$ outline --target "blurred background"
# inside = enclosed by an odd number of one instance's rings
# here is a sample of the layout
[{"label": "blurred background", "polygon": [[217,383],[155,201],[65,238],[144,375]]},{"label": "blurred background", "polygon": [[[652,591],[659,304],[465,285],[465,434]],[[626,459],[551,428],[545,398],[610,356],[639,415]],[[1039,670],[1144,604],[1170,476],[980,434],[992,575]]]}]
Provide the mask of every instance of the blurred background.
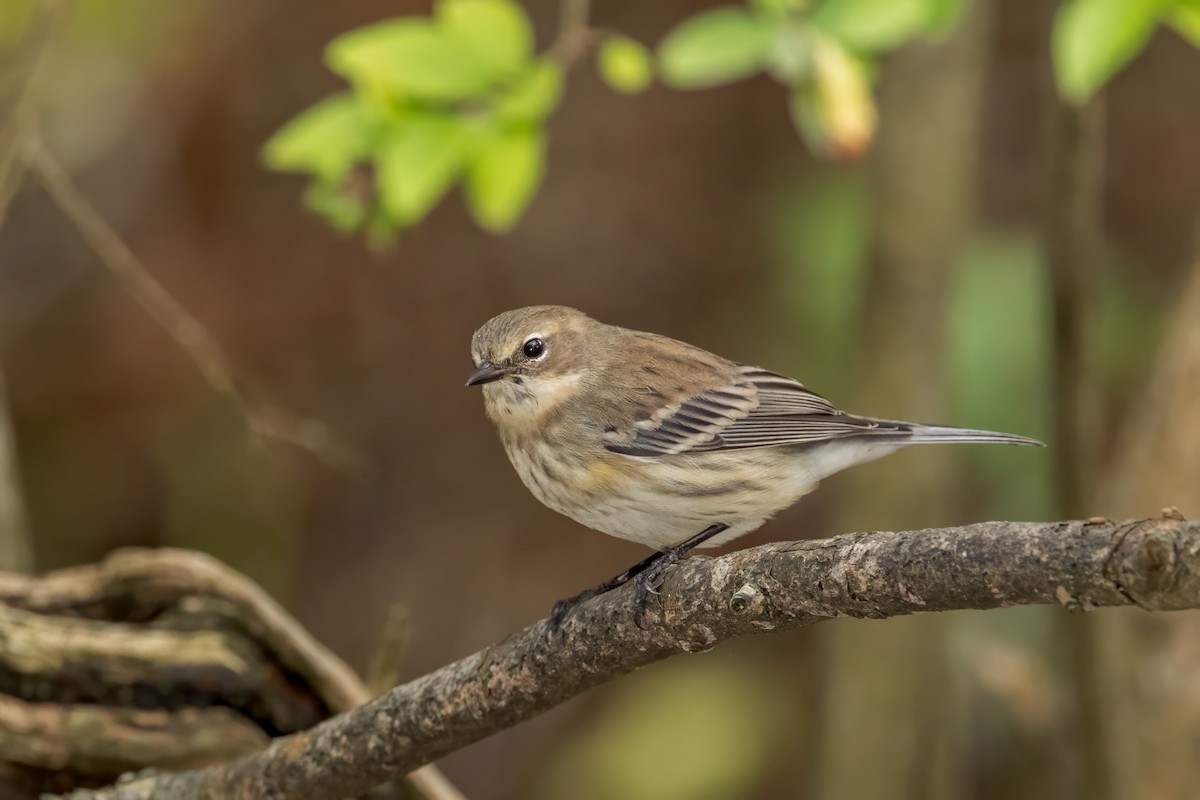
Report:
[{"label": "blurred background", "polygon": [[[859,159],[818,159],[795,134],[781,88],[764,76],[709,91],[614,94],[586,63],[574,69],[551,122],[546,180],[517,226],[502,236],[480,230],[456,193],[382,251],[336,232],[301,206],[304,179],[264,168],[261,145],[297,113],[345,84],[322,65],[321,48],[342,31],[400,14],[429,14],[429,3],[398,0],[295,3],[284,0],[81,0],[47,62],[38,100],[45,144],[160,282],[208,329],[258,398],[321,423],[362,461],[349,472],[302,448],[253,442],[241,415],[98,261],[35,182],[20,188],[0,232],[0,386],[37,571],[95,561],[117,546],[174,546],[206,550],[262,583],[320,640],[363,669],[391,605],[406,603],[416,626],[405,681],[476,650],[545,615],[552,604],[644,557],[643,549],[584,529],[537,504],[511,470],[474,390],[463,389],[472,330],[501,310],[538,303],[572,304],[605,321],[674,336],[739,360],[795,376],[842,407],[868,414],[1018,432],[1052,441],[1050,451],[982,446],[906,452],[834,480],[739,544],[1005,519],[1153,515],[1166,504],[1200,516],[1200,249],[1200,52],[1165,28],[1084,112],[1060,105],[1050,79],[1051,8],[1033,0],[972,3],[946,38],[907,44],[879,61],[875,91],[880,123],[871,148]],[[1200,617],[1030,608],[883,621],[840,620],[794,633],[729,642],[708,653],[650,666],[443,760],[442,769],[474,798],[913,798],[1188,797],[1200,776]],[[650,44],[707,3],[604,1],[592,8],[593,22]],[[29,4],[6,1],[0,12],[0,44],[21,38]],[[527,2],[541,48],[555,36],[558,6]]]}]

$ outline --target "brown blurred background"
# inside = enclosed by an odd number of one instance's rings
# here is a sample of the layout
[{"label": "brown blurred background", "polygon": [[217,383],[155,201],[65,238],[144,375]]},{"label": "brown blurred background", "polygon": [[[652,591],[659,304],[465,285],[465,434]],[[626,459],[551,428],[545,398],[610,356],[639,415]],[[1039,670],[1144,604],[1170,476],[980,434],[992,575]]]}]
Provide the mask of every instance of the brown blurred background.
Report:
[{"label": "brown blurred background", "polygon": [[[258,148],[284,122],[341,84],[321,66],[321,49],[336,33],[395,14],[428,12],[427,3],[370,1],[84,0],[52,57],[42,99],[46,143],[168,289],[210,329],[242,375],[272,403],[320,420],[368,459],[362,475],[346,475],[300,449],[252,444],[236,410],[207,387],[193,365],[113,280],[33,184],[19,192],[0,237],[0,358],[39,570],[92,561],[123,544],[205,549],[262,582],[320,639],[361,669],[391,603],[407,602],[417,624],[406,679],[473,651],[544,615],[553,603],[645,556],[641,548],[590,532],[538,505],[518,482],[465,379],[471,331],[497,311],[537,303],[573,304],[606,321],[666,334],[795,376],[849,409],[1049,437],[1052,430],[1051,325],[1040,238],[1046,216],[1048,13],[1032,0],[984,4],[953,41],[884,61],[879,141],[864,163],[833,165],[812,159],[791,129],[780,88],[763,78],[711,91],[614,95],[586,65],[572,72],[562,110],[552,122],[548,178],[518,228],[501,237],[479,231],[454,193],[391,251],[375,254],[301,210],[302,180],[263,169]],[[1056,609],[1015,609],[922,621],[838,622],[798,633],[737,642],[644,670],[444,760],[447,775],[475,798],[1062,797],[1081,785],[1071,710],[1078,684]],[[1098,486],[1136,413],[1175,303],[1195,266],[1200,187],[1200,53],[1162,31],[1106,93],[1103,130],[1102,242],[1093,265],[1088,354],[1094,412],[1087,469]],[[904,455],[829,484],[743,543],[996,518],[1058,518],[1048,452],[983,446]],[[597,2],[594,20],[651,44],[700,3]],[[1092,494],[1082,513],[1150,514],[1167,501],[1197,515],[1196,482],[1189,497]],[[529,2],[543,46],[553,33],[556,6]],[[1176,676],[1193,694],[1171,700],[1200,712],[1197,672]],[[19,35],[20,13],[0,10],[0,37]],[[1172,770],[1200,756],[1200,741],[1184,742]]]}]

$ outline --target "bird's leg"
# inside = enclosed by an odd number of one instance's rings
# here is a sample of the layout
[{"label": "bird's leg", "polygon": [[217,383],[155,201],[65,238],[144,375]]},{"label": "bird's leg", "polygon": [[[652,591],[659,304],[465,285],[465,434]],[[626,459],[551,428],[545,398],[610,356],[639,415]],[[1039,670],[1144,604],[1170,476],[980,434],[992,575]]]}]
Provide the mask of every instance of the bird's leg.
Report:
[{"label": "bird's leg", "polygon": [[661,584],[667,570],[693,549],[729,528],[729,524],[719,523],[710,526],[681,543],[666,549],[659,554],[660,558],[655,559],[638,572],[636,583],[636,601],[639,611],[639,618],[650,594],[658,594],[657,589]]},{"label": "bird's leg", "polygon": [[575,607],[581,603],[593,597],[606,593],[623,585],[636,576],[643,572],[657,561],[664,557],[664,552],[656,551],[651,555],[615,576],[592,588],[586,590],[574,596],[557,601],[554,606],[549,618],[549,626],[551,634],[557,630],[565,616]]},{"label": "bird's leg", "polygon": [[[554,606],[548,621],[548,631],[552,634],[558,629],[566,615],[575,607],[590,598],[604,594],[623,585],[633,578],[637,578],[637,597],[639,607],[643,604],[648,594],[653,593],[666,570],[688,552],[718,534],[728,529],[727,524],[716,524],[680,543],[665,550],[656,552],[610,579],[575,596],[558,601]],[[648,575],[649,580],[642,583]]]}]

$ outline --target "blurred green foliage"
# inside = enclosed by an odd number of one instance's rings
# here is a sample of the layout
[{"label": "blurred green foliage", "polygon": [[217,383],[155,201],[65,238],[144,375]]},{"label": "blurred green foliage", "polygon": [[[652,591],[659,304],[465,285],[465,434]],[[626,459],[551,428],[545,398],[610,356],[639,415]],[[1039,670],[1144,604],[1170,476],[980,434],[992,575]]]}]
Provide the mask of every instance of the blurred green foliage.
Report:
[{"label": "blurred green foliage", "polygon": [[671,87],[681,89],[701,89],[721,85],[746,78],[758,73],[768,64],[772,52],[773,34],[788,22],[788,16],[770,14],[736,6],[727,6],[698,14],[677,25],[659,45],[658,56],[663,81]]},{"label": "blurred green foliage", "polygon": [[[305,195],[306,204],[343,232],[365,231],[371,241],[382,242],[423,219],[455,184],[462,184],[470,213],[483,228],[500,234],[516,224],[541,183],[545,170],[545,121],[559,105],[568,57],[535,55],[531,24],[514,0],[438,0],[432,16],[409,16],[384,21],[341,35],[327,46],[326,64],[350,83],[350,90],[322,101],[288,123],[265,145],[264,160],[273,169],[306,173],[313,179]],[[797,0],[755,0],[701,12],[680,22],[658,45],[656,58],[639,42],[617,33],[604,33],[595,57],[598,74],[615,92],[634,93],[646,90],[657,73],[669,88],[706,89],[765,73],[788,88],[790,113],[800,134],[817,154],[848,159],[864,153],[874,135],[875,113],[870,88],[874,56],[914,37],[943,33],[956,19],[962,0],[826,0],[814,4]]]},{"label": "blurred green foliage", "polygon": [[1078,104],[1085,103],[1114,75],[1141,52],[1159,24],[1172,28],[1195,45],[1200,47],[1200,0],[1068,0],[1061,7],[1055,22],[1053,48],[1055,72],[1061,93],[1069,100]]},{"label": "blurred green foliage", "polygon": [[624,93],[639,93],[649,87],[654,77],[654,67],[649,52],[644,46],[632,39],[617,34],[607,38],[602,44],[597,55],[597,68],[604,81],[616,91]]},{"label": "blurred green foliage", "polygon": [[[762,356],[786,371],[804,375],[812,387],[836,400],[852,395],[853,362],[870,355],[857,352],[859,318],[867,267],[870,218],[870,186],[863,169],[806,169],[803,178],[782,174],[769,202],[766,235],[776,266],[769,294],[783,306],[773,310],[786,330],[768,338],[775,350]],[[1036,233],[1030,230],[981,228],[968,239],[951,288],[947,326],[947,423],[1019,432],[1045,439],[1048,433],[1049,362],[1045,344],[1050,334],[1044,270]],[[1149,365],[1144,355],[1159,337],[1164,299],[1156,285],[1147,282],[1138,267],[1109,254],[1097,265],[1094,307],[1089,339],[1090,368],[1104,397],[1123,404],[1143,381]],[[983,517],[1045,518],[1051,515],[1049,460],[1029,460],[1016,448],[959,448],[954,455],[965,465],[960,497]],[[1114,416],[1113,409],[1099,409],[1103,416]]]},{"label": "blurred green foliage", "polygon": [[651,668],[627,680],[587,734],[574,738],[549,761],[542,797],[581,800],[734,800],[752,795],[778,745],[787,701],[779,689],[787,682],[763,680],[761,663],[719,655],[701,659],[689,659]]},{"label": "blurred green foliage", "polygon": [[256,445],[246,437],[243,421],[217,402],[192,404],[179,416],[164,416],[156,421],[152,455],[162,482],[164,514],[161,545],[197,549],[243,569],[274,596],[291,596],[300,549],[303,542],[305,489],[298,464],[284,452]]},{"label": "blurred green foliage", "polygon": [[32,4],[28,2],[21,2],[17,0],[12,0],[0,4],[0,46],[8,47],[20,41],[28,26],[29,19],[32,9]]},{"label": "blurred green foliage", "polygon": [[829,0],[818,5],[813,15],[813,23],[855,51],[866,53],[876,53],[896,47],[917,36],[928,33],[944,33],[950,30],[961,12],[964,0]]},{"label": "blurred green foliage", "polygon": [[[949,422],[997,430],[1016,430],[1044,440],[1049,430],[1049,355],[1045,345],[1051,334],[1044,270],[1036,237],[1030,232],[985,230],[976,232],[967,243],[961,263],[955,271],[947,319]],[[963,448],[955,454],[967,466],[960,475],[959,500],[987,517],[1043,518],[1052,511],[1050,459],[1022,459],[1015,448]]]},{"label": "blurred green foliage", "polygon": [[765,211],[767,229],[765,234],[776,268],[772,270],[769,294],[780,305],[771,316],[780,319],[787,329],[768,338],[775,351],[763,354],[763,359],[792,374],[799,374],[818,391],[836,399],[850,397],[852,372],[847,366],[855,356],[859,310],[866,273],[867,244],[869,240],[869,185],[864,168],[807,167],[802,175],[780,174],[771,190]]},{"label": "blurred green foliage", "polygon": [[1167,13],[1165,18],[1169,26],[1194,46],[1200,48],[1200,0],[1179,0]]},{"label": "blurred green foliage", "polygon": [[[326,47],[326,64],[351,84],[351,91],[327,99],[295,118],[267,143],[263,157],[273,169],[306,172],[313,177],[305,202],[342,231],[364,229],[380,240],[421,220],[456,182],[464,184],[469,209],[482,227],[500,233],[514,225],[538,187],[544,173],[545,139],[542,123],[560,101],[563,68],[550,60],[534,56],[532,28],[523,9],[511,0],[441,0],[432,18],[413,16],[390,20],[343,34]],[[369,186],[362,190],[352,179],[359,164],[371,167]]]},{"label": "blurred green foliage", "polygon": [[[378,242],[422,220],[456,182],[464,185],[468,209],[483,228],[500,234],[516,224],[545,176],[546,121],[560,103],[566,64],[535,54],[530,20],[515,0],[439,0],[431,17],[409,16],[381,22],[341,35],[327,46],[326,64],[349,82],[351,90],[320,102],[290,122],[265,145],[265,162],[274,169],[312,175],[305,203],[341,231],[364,230]],[[620,93],[645,91],[656,71],[666,85],[680,90],[706,89],[766,74],[789,89],[789,113],[798,132],[816,153],[836,159],[856,158],[870,146],[877,120],[870,88],[876,56],[917,37],[944,34],[960,16],[963,0],[756,0],[702,11],[680,22],[660,42],[655,60],[641,44],[617,33],[604,36],[595,61],[601,79]],[[1055,70],[1062,94],[1074,103],[1084,102],[1143,48],[1158,24],[1168,25],[1193,42],[1200,42],[1200,0],[1067,0],[1056,18],[1053,47]]]}]

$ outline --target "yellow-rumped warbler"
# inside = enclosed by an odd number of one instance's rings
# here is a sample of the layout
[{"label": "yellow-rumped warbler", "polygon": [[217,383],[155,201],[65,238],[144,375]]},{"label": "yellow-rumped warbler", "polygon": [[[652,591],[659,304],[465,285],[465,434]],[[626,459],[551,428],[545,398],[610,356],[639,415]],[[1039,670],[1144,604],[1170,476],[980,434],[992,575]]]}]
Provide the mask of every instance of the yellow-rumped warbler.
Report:
[{"label": "yellow-rumped warbler", "polygon": [[475,368],[466,385],[482,385],[486,412],[496,426],[507,454],[525,486],[545,505],[589,527],[655,548],[656,553],[613,579],[554,606],[552,629],[575,603],[618,586],[636,576],[640,602],[655,588],[665,569],[694,547],[720,545],[753,530],[815,488],[823,477],[916,443],[989,442],[1040,445],[1036,440],[1011,434],[850,416],[794,380],[760,368],[741,365],[668,337],[603,324],[570,307],[536,306],[504,312],[475,331],[471,349]]}]

